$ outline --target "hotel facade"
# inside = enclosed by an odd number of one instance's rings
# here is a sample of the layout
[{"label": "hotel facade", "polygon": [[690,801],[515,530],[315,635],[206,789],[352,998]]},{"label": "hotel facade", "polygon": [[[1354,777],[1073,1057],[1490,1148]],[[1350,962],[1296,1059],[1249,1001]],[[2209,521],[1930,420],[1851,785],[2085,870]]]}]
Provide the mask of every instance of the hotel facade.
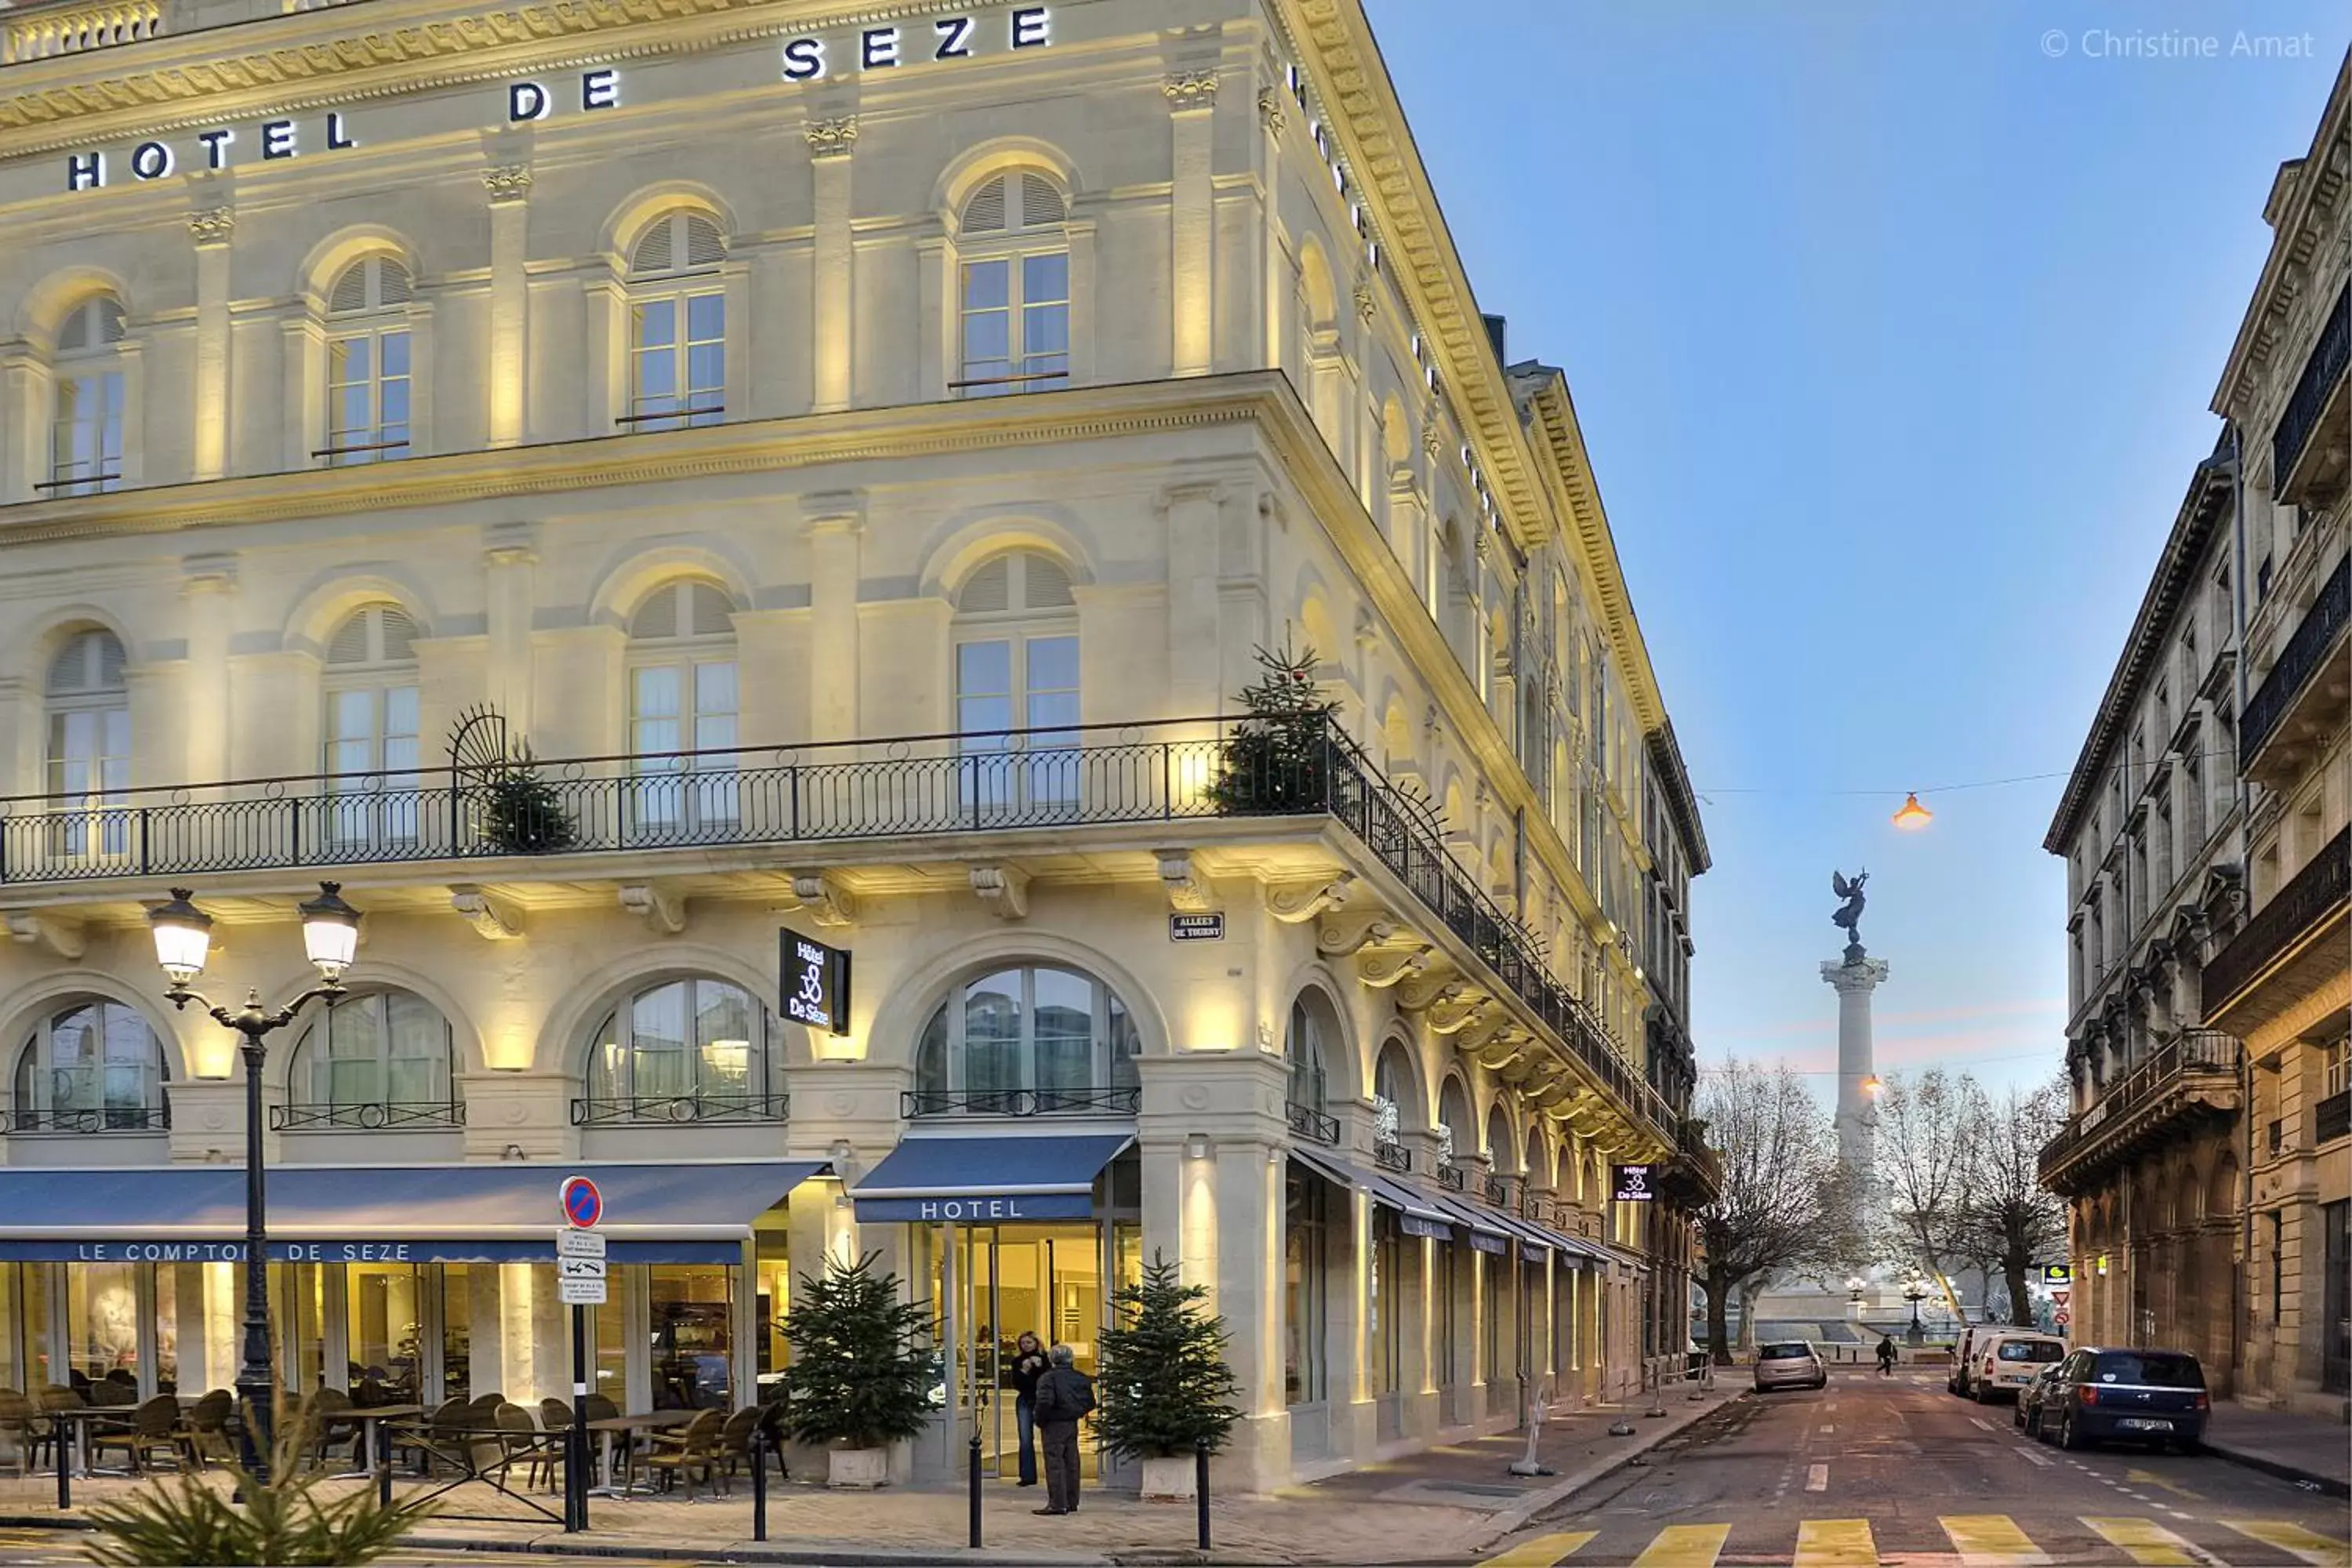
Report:
[{"label": "hotel facade", "polygon": [[[295,905],[331,877],[366,915],[350,994],[274,1036],[266,1077],[275,1346],[293,1386],[375,1384],[411,1398],[565,1394],[571,1354],[552,1265],[558,1181],[585,1172],[604,1186],[614,1289],[593,1318],[594,1381],[623,1405],[747,1403],[775,1378],[795,1279],[872,1252],[936,1312],[946,1370],[935,1430],[898,1456],[902,1473],[938,1474],[1012,1442],[1002,1353],[1024,1328],[1092,1353],[1112,1292],[1160,1255],[1213,1290],[1243,1392],[1230,1482],[1259,1487],[1522,1420],[1530,1403],[1621,1398],[1685,1346],[1691,1211],[1718,1180],[1689,1110],[1689,887],[1708,852],[1561,372],[1507,356],[1501,322],[1481,316],[1354,0],[1128,0],[881,7],[780,0],[485,9],[443,0],[113,0],[8,11],[0,103],[0,1385],[221,1386],[235,1373],[246,1090],[232,1035],[164,1002],[144,916],[178,887],[215,919],[215,1000],[300,988]],[[1262,650],[1291,650],[1332,719],[1240,724]],[[849,954],[846,1005],[810,1027],[785,975],[797,941]]]}]

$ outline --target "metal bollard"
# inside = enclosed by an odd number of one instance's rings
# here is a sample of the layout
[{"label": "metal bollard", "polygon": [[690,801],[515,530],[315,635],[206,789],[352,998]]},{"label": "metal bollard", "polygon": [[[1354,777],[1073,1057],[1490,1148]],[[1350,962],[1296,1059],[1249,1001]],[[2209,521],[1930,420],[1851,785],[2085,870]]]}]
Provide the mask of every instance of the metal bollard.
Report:
[{"label": "metal bollard", "polygon": [[52,1439],[57,1466],[57,1486],[58,1506],[61,1511],[72,1508],[70,1487],[71,1459],[68,1445],[67,1422],[62,1414],[52,1414]]},{"label": "metal bollard", "polygon": [[969,1491],[969,1543],[973,1550],[980,1550],[982,1544],[982,1438],[976,1429],[970,1438],[968,1479]]},{"label": "metal bollard", "polygon": [[750,1453],[752,1470],[753,1539],[756,1542],[768,1540],[768,1498],[766,1471],[767,1453],[765,1426],[756,1424],[751,1432]]},{"label": "metal bollard", "polygon": [[1195,1459],[1197,1548],[1204,1553],[1211,1549],[1210,1480],[1210,1446],[1206,1438],[1197,1439]]},{"label": "metal bollard", "polygon": [[373,1456],[379,1507],[390,1509],[393,1500],[392,1471],[392,1436],[388,1423],[380,1420],[374,1423],[375,1452]]}]

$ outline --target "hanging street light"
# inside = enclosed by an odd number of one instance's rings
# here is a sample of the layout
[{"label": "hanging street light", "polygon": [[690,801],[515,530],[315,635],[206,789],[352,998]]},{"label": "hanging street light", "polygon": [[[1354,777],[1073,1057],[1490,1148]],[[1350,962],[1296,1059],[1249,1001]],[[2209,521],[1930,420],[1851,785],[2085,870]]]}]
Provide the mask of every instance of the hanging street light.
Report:
[{"label": "hanging street light", "polygon": [[1915,791],[1906,794],[1906,801],[1892,817],[1893,824],[1900,829],[1914,830],[1924,827],[1932,820],[1933,813],[1920,803]]}]

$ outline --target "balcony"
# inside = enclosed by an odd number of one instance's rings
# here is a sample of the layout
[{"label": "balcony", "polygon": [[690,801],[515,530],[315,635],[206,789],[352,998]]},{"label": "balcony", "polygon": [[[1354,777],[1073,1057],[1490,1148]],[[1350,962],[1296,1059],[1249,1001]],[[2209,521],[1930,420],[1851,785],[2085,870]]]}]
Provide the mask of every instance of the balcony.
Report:
[{"label": "balcony", "polygon": [[2317,336],[2311,353],[2284,408],[2273,436],[2273,492],[2280,501],[2305,505],[2325,504],[2342,486],[2347,456],[2345,425],[2352,417],[2342,403],[2347,365],[2352,363],[2352,282],[2338,295]]},{"label": "balcony", "polygon": [[278,1131],[433,1131],[462,1129],[466,1123],[464,1103],[454,1100],[444,1102],[297,1103],[272,1106],[268,1112],[270,1129]]},{"label": "balcony", "polygon": [[2314,1136],[2315,1143],[2322,1144],[2352,1134],[2352,1091],[2340,1091],[2318,1101],[2315,1109]]},{"label": "balcony", "polygon": [[2322,983],[2342,973],[2345,963],[2341,935],[2352,887],[2352,829],[2340,832],[2252,916],[2242,930],[2202,971],[2207,1024],[2242,1035],[2280,1014]]},{"label": "balcony", "polygon": [[917,1090],[901,1092],[901,1115],[908,1120],[962,1115],[1023,1118],[1067,1115],[1135,1116],[1139,1109],[1140,1089],[1133,1087],[1095,1089],[1019,1089],[983,1091]]},{"label": "balcony", "polygon": [[1675,1153],[1659,1173],[1656,1185],[1662,1196],[1685,1211],[1696,1211],[1720,1199],[1724,1180],[1719,1155],[1705,1142],[1705,1121],[1686,1118],[1681,1125]]},{"label": "balcony", "polygon": [[2041,1152],[2038,1170],[2042,1185],[2071,1197],[2148,1147],[2175,1141],[2193,1121],[2235,1114],[2241,1103],[2237,1039],[2217,1030],[2188,1030],[2179,1038],[2160,1047],[2107,1089],[2095,1104],[2072,1117]]},{"label": "balcony", "polygon": [[2340,560],[2246,707],[2239,723],[2238,757],[2240,773],[2266,784],[2295,765],[2294,756],[2268,759],[2263,754],[2275,738],[2298,740],[2342,723],[2347,694],[2352,694],[2352,679],[2339,653],[2346,626],[2352,619],[2352,553]]},{"label": "balcony", "polygon": [[171,1129],[171,1116],[167,1102],[146,1106],[110,1106],[100,1108],[26,1107],[0,1111],[0,1134],[56,1134],[71,1135],[164,1132]]},{"label": "balcony", "polygon": [[1410,1173],[1413,1167],[1412,1151],[1401,1142],[1387,1139],[1377,1139],[1372,1145],[1373,1162],[1381,1169],[1400,1173]]},{"label": "balcony", "polygon": [[1309,1105],[1296,1101],[1286,1101],[1286,1119],[1288,1128],[1294,1136],[1328,1146],[1336,1146],[1341,1138],[1339,1121]]},{"label": "balcony", "polygon": [[1448,1162],[1440,1163],[1436,1168],[1435,1174],[1439,1185],[1452,1192],[1462,1193],[1466,1191],[1467,1180],[1466,1168]]},{"label": "balcony", "polygon": [[715,1094],[697,1092],[674,1096],[640,1096],[573,1099],[571,1103],[571,1123],[577,1127],[638,1125],[712,1125],[784,1122],[788,1120],[789,1096],[779,1094]]},{"label": "balcony", "polygon": [[164,9],[161,0],[103,0],[98,4],[72,4],[21,8],[10,17],[0,36],[0,63],[10,64],[91,50],[157,37],[164,31]]}]

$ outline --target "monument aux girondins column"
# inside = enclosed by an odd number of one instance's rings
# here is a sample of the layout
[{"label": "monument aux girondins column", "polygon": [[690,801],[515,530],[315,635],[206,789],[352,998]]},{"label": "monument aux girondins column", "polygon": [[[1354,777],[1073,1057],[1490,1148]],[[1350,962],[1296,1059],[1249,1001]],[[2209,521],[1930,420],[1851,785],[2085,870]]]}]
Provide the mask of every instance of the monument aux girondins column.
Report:
[{"label": "monument aux girondins column", "polygon": [[1865,902],[1866,869],[1850,880],[1833,869],[1832,892],[1843,902],[1830,919],[1849,936],[1841,961],[1822,963],[1822,978],[1838,993],[1838,1089],[1835,1119],[1840,1161],[1850,1173],[1867,1182],[1874,1164],[1875,1110],[1872,1097],[1874,1079],[1872,1016],[1872,993],[1890,973],[1886,961],[1868,957],[1859,934],[1859,922]]}]

